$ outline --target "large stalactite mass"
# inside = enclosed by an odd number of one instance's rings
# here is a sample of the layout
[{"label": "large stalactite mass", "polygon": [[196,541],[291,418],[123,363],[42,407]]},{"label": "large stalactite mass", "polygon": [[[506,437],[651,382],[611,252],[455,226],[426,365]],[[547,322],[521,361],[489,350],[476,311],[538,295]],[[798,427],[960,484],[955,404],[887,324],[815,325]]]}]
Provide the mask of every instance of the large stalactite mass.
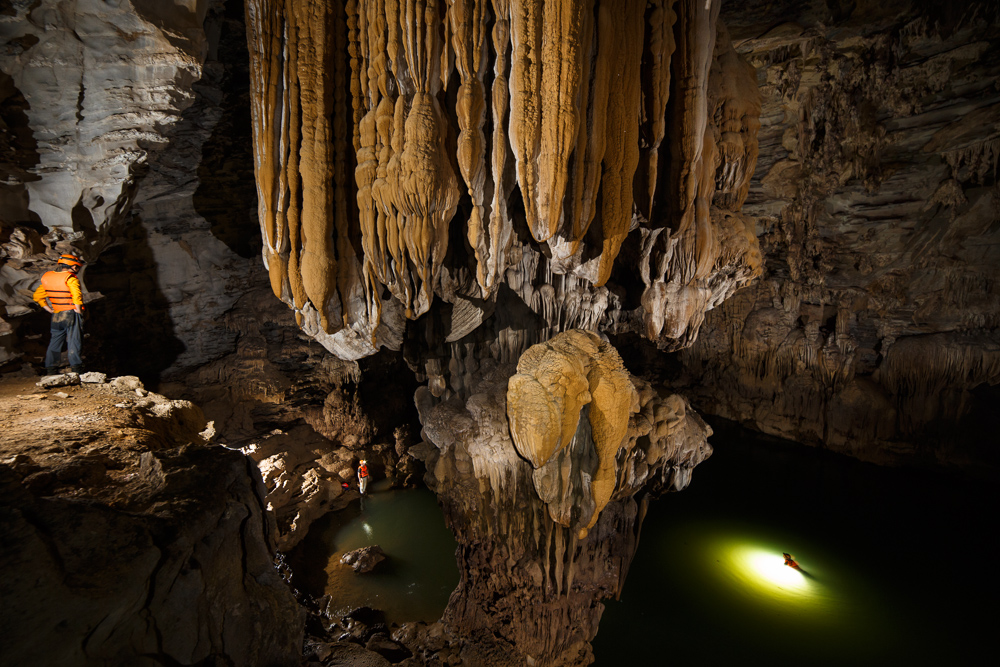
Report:
[{"label": "large stalactite mass", "polygon": [[753,221],[740,212],[754,172],[761,105],[755,71],[738,56],[718,19],[719,3],[700,0],[621,2],[595,0],[248,0],[247,15],[255,160],[264,257],[274,293],[292,308],[302,329],[342,359],[355,360],[384,348],[401,349],[424,385],[415,394],[424,443],[416,448],[458,541],[461,579],[442,620],[464,638],[486,629],[530,664],[588,664],[603,599],[619,593],[636,545],[648,491],[685,488],[694,466],[710,454],[709,430],[679,395],[667,396],[629,372],[603,334],[640,334],[665,350],[693,344],[706,312],[760,274],[762,267]]},{"label": "large stalactite mass", "polygon": [[[754,70],[735,53],[718,19],[719,3],[690,0],[643,2],[496,0],[311,1],[251,0],[247,3],[256,169],[265,260],[275,294],[295,310],[302,327],[338,356],[353,360],[402,343],[406,322],[428,314],[440,320],[448,342],[457,341],[481,324],[505,282],[556,331],[577,327],[639,333],[673,350],[693,342],[705,312],[762,271],[753,222],[739,213],[756,163],[760,105]],[[617,272],[642,279],[644,286],[639,304],[624,303],[614,287]],[[624,267],[615,263],[629,238],[634,246]]]}]

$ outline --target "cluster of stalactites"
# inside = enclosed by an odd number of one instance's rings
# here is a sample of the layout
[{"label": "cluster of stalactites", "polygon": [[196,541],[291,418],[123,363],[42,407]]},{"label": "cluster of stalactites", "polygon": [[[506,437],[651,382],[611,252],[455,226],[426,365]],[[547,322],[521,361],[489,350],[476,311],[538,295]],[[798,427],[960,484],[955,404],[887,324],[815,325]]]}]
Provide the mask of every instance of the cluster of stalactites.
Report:
[{"label": "cluster of stalactites", "polygon": [[[326,333],[361,322],[371,334],[382,317],[387,297],[399,302],[411,320],[429,311],[434,297],[491,299],[517,257],[513,199],[517,185],[526,228],[550,259],[552,270],[604,285],[626,236],[638,227],[671,230],[660,240],[672,274],[661,281],[683,285],[708,278],[722,254],[710,211],[718,187],[717,205],[733,211],[741,207],[756,160],[756,131],[760,105],[753,71],[740,60],[725,37],[717,41],[719,3],[685,0],[626,2],[599,0],[247,0],[255,149],[261,227],[274,291],[300,313],[316,311]],[[470,251],[449,254],[449,229],[460,223]]]}]

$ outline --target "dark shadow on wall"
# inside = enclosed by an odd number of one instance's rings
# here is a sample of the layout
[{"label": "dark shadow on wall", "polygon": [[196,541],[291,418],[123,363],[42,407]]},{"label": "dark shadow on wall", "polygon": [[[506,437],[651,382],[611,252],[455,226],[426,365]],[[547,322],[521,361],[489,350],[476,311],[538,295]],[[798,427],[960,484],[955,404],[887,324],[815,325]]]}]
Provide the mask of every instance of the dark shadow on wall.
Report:
[{"label": "dark shadow on wall", "polygon": [[40,163],[37,145],[27,112],[31,107],[10,76],[0,71],[0,220],[3,224],[0,228],[0,242],[6,242],[15,226],[29,227],[43,236],[48,231],[37,214],[29,209],[29,196],[24,183],[40,180],[41,176],[30,171]]},{"label": "dark shadow on wall", "polygon": [[85,324],[84,358],[86,368],[114,375],[136,375],[148,386],[156,386],[164,370],[171,366],[185,347],[175,334],[168,301],[158,286],[155,259],[148,242],[148,232],[135,215],[121,244],[106,249],[100,256],[100,260],[86,269],[87,290],[100,292],[104,298],[92,303],[88,309]]},{"label": "dark shadow on wall", "polygon": [[198,170],[199,185],[194,194],[193,203],[196,210],[211,226],[211,233],[239,256],[248,259],[260,255],[262,242],[258,226],[246,224],[257,219],[257,197],[253,164],[249,82],[249,63],[242,1],[228,0],[217,16],[208,16],[206,28],[214,21],[217,31],[211,40],[213,53],[208,54],[216,69],[206,65],[206,84],[195,84],[195,89],[205,85],[207,97],[209,88],[217,86],[223,94],[217,105],[222,113],[209,138],[203,145]]}]

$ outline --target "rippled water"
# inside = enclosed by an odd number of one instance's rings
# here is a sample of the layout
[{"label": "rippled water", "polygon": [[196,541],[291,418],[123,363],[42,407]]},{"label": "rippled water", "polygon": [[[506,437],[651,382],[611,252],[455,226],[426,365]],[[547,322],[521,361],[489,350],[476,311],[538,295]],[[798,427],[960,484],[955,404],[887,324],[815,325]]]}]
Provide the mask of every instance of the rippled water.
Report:
[{"label": "rippled water", "polygon": [[[644,524],[639,548],[620,601],[609,601],[594,646],[598,665],[679,663],[707,665],[796,663],[810,665],[991,665],[993,627],[997,618],[996,528],[992,501],[996,495],[984,484],[923,472],[885,469],[798,447],[744,442],[733,432],[712,437],[717,453],[696,471],[690,489],[655,500]],[[782,552],[791,552],[802,571],[785,566]]]},{"label": "rippled water", "polygon": [[[446,606],[449,595],[458,583],[458,572],[455,559],[455,540],[447,528],[433,493],[426,489],[408,490],[386,490],[377,484],[370,487],[367,497],[340,512],[325,517],[314,525],[306,539],[288,558],[295,574],[294,582],[297,587],[316,596],[329,593],[334,601],[331,610],[338,616],[362,605],[384,610],[388,622],[433,621],[438,619]],[[341,556],[350,550],[378,544],[389,557],[369,574],[356,574],[350,567],[339,562]]]}]

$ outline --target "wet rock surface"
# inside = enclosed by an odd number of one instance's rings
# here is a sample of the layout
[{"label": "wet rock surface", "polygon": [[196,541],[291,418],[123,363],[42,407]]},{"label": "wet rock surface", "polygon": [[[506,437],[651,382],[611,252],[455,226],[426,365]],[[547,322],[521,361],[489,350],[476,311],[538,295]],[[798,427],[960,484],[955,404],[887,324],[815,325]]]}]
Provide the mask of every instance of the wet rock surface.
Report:
[{"label": "wet rock surface", "polygon": [[340,562],[351,567],[357,573],[368,573],[373,571],[379,564],[387,559],[387,556],[378,544],[350,551],[342,556]]}]

